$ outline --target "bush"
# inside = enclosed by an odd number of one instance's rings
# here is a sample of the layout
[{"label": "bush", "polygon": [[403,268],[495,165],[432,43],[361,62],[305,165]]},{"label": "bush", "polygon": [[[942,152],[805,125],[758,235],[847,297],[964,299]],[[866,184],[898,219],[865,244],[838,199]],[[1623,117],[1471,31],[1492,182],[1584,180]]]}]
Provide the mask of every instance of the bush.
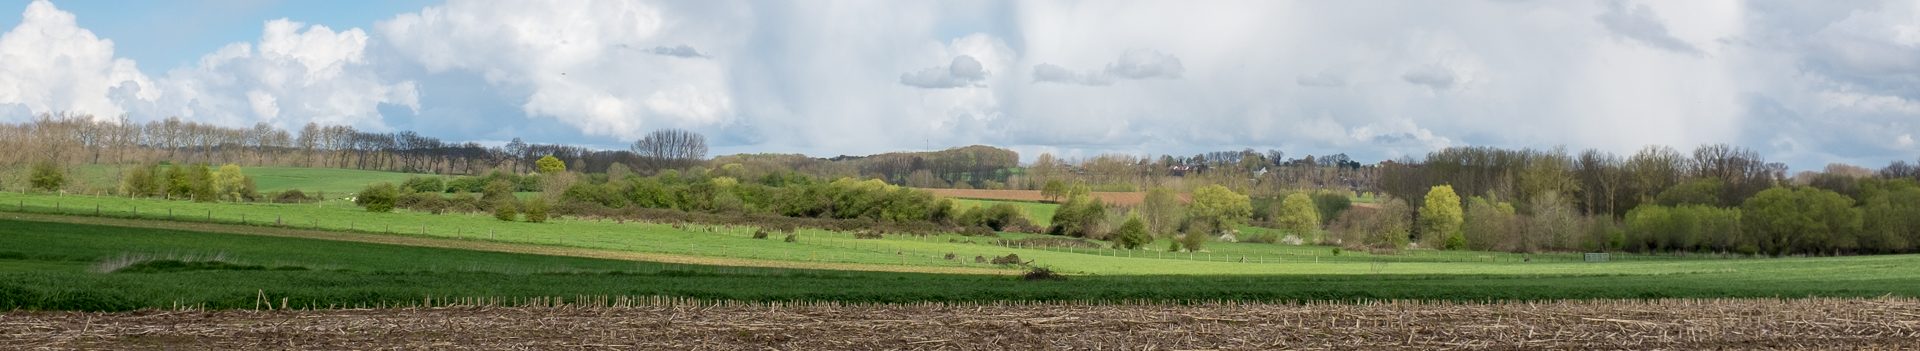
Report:
[{"label": "bush", "polygon": [[766,239],[769,237],[769,233],[763,228],[761,229],[757,229],[753,234],[752,238],[757,239]]},{"label": "bush", "polygon": [[1017,254],[1011,254],[1001,257],[996,257],[991,260],[990,263],[998,265],[1024,265],[1028,262],[1023,261]]},{"label": "bush", "polygon": [[1022,279],[1028,281],[1062,281],[1067,280],[1065,276],[1057,273],[1045,267],[1036,267],[1029,268],[1029,271],[1023,275]]},{"label": "bush", "polygon": [[496,219],[503,221],[514,221],[518,214],[516,206],[511,200],[501,200],[493,202],[493,212]]},{"label": "bush", "polygon": [[545,200],[540,198],[536,198],[526,202],[525,207],[525,218],[526,222],[535,223],[543,223],[548,220],[548,206]]},{"label": "bush", "polygon": [[50,161],[44,161],[40,162],[36,162],[32,167],[30,179],[29,181],[32,189],[39,191],[53,192],[60,190],[62,186],[66,183],[64,172],[58,165]]},{"label": "bush", "polygon": [[396,204],[397,207],[420,212],[427,212],[437,214],[444,212],[447,207],[447,201],[438,193],[409,193],[400,196]]},{"label": "bush", "polygon": [[411,177],[401,184],[401,188],[411,192],[434,193],[441,193],[449,190],[442,177],[436,176],[419,177]]},{"label": "bush", "polygon": [[1115,246],[1126,249],[1134,249],[1142,247],[1151,242],[1154,238],[1147,231],[1144,221],[1137,215],[1129,215],[1125,221],[1113,234]]},{"label": "bush", "polygon": [[793,243],[797,242],[797,235],[795,234],[787,234],[783,240],[785,242],[789,243]]},{"label": "bush", "polygon": [[354,200],[356,204],[364,207],[369,212],[391,212],[395,207],[398,201],[399,193],[398,188],[391,183],[382,182],[370,185],[360,191],[356,196]]},{"label": "bush", "polygon": [[271,198],[271,201],[275,203],[304,203],[312,200],[303,192],[297,189],[291,189],[274,194]]}]

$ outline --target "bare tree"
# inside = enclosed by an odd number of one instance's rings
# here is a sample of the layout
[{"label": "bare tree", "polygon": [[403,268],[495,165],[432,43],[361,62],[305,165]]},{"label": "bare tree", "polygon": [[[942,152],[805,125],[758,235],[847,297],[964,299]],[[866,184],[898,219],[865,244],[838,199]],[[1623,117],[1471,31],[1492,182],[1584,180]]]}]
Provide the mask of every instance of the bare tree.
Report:
[{"label": "bare tree", "polygon": [[654,131],[631,145],[630,150],[644,159],[658,163],[647,168],[655,169],[673,168],[704,159],[708,149],[704,136],[695,132],[679,129],[663,129]]}]

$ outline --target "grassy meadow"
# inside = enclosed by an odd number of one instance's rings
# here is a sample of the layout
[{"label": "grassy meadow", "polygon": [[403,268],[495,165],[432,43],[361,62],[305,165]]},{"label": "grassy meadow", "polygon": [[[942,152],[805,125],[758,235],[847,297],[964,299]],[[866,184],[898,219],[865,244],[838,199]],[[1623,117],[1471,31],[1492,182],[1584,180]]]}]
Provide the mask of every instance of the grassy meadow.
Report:
[{"label": "grassy meadow", "polygon": [[[1169,301],[1255,300],[1262,301],[1397,299],[1477,301],[1612,298],[1874,296],[1888,295],[1920,296],[1920,270],[1909,269],[1920,262],[1916,255],[1802,259],[1690,262],[1659,273],[1623,268],[1610,273],[1501,272],[1484,267],[1453,272],[1401,273],[1317,273],[1254,275],[1085,275],[1058,281],[1024,281],[1014,277],[987,275],[860,272],[704,266],[501,253],[262,236],[0,219],[0,309],[124,310],[196,305],[211,308],[257,308],[262,300],[283,301],[294,307],[347,307],[444,303],[464,298],[491,298],[509,302],[544,297],[567,299],[613,296],[658,296],[755,301],[919,302],[1045,301]],[[103,264],[124,261],[126,256],[161,259],[113,272],[99,271]]]}]

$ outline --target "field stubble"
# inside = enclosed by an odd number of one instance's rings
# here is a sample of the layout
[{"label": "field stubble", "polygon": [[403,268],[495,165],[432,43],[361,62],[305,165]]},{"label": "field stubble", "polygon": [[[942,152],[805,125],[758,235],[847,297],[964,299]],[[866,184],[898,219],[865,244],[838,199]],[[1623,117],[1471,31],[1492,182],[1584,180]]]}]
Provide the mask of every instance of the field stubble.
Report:
[{"label": "field stubble", "polygon": [[1304,304],[1101,305],[1000,303],[978,304],[764,304],[683,302],[503,308],[481,306],[393,309],[261,311],[148,311],[125,313],[16,312],[0,314],[0,344],[49,349],[112,348],[116,349],[167,348],[246,349],[317,348],[337,349],[438,348],[521,349],[525,348],[752,349],[946,349],[1400,349],[1900,349],[1920,347],[1920,300],[1908,298],[1869,299],[1757,299],[1471,303],[1382,302],[1351,304]]}]

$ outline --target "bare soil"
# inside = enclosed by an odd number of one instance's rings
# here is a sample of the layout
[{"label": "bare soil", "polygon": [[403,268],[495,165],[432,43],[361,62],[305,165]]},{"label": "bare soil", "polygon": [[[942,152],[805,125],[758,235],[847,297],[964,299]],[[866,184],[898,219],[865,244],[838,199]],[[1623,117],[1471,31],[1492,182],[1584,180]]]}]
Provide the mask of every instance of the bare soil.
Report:
[{"label": "bare soil", "polygon": [[27,349],[420,349],[889,350],[1284,349],[1920,349],[1920,300],[1901,298],[1862,299],[1593,301],[1479,304],[1385,303],[1288,305],[1240,304],[1181,306],[962,304],[773,306],[738,304],[611,305],[599,307],[463,307],[414,309],[262,311],[151,311],[127,313],[13,312],[0,314],[0,346]]}]

